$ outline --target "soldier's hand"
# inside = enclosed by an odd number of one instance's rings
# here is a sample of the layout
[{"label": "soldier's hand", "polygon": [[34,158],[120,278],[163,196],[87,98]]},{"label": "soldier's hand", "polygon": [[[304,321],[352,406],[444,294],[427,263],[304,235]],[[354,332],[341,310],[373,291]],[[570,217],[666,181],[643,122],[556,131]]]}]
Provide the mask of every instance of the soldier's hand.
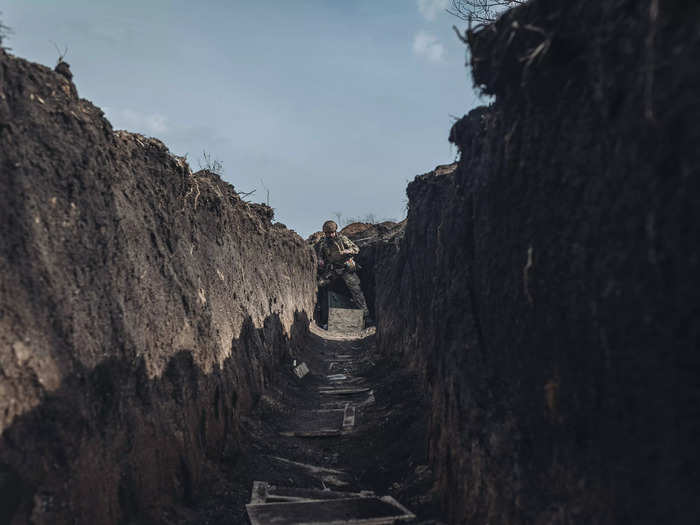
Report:
[{"label": "soldier's hand", "polygon": [[325,266],[325,262],[323,260],[319,260],[318,262],[318,266],[319,268],[323,268]]}]

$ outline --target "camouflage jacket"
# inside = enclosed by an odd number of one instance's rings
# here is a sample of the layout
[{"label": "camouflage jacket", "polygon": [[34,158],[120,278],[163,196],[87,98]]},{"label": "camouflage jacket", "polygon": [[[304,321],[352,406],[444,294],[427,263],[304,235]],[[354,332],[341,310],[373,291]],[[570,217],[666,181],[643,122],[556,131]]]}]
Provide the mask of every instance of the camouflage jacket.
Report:
[{"label": "camouflage jacket", "polygon": [[[323,237],[316,246],[316,250],[319,260],[323,260],[327,264],[331,264],[336,267],[342,267],[346,261],[351,260],[352,256],[359,253],[359,248],[349,239],[343,234],[337,233],[335,238]],[[350,251],[351,255],[344,255],[339,252],[345,250]]]}]

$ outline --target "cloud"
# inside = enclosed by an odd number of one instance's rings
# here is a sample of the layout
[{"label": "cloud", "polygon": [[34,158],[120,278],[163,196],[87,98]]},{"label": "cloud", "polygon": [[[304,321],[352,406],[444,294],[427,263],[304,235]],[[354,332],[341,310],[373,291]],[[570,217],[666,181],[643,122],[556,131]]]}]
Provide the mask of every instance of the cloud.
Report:
[{"label": "cloud", "polygon": [[436,37],[422,30],[415,35],[413,43],[413,50],[416,55],[429,61],[435,63],[443,62],[445,55],[445,48]]},{"label": "cloud", "polygon": [[438,13],[443,12],[447,9],[448,5],[448,0],[418,0],[418,7],[419,11],[424,18],[429,21],[433,21],[437,17]]},{"label": "cloud", "polygon": [[159,114],[154,114],[142,113],[129,109],[122,109],[102,108],[115,129],[124,129],[128,131],[138,132],[146,135],[157,136],[170,130],[167,123],[167,118]]}]

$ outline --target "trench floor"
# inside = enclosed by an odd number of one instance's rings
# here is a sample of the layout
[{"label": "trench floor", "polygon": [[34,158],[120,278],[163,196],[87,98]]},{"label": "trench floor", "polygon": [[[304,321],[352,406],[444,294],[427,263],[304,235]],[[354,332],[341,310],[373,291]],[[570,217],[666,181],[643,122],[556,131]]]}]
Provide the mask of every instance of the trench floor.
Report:
[{"label": "trench floor", "polygon": [[356,335],[332,334],[312,325],[308,342],[296,358],[296,365],[305,363],[309,371],[300,379],[294,372],[294,362],[290,362],[279,379],[259,400],[255,410],[242,424],[243,447],[222,463],[209,465],[203,485],[199,487],[197,500],[188,508],[173,509],[165,522],[190,524],[353,523],[441,523],[433,477],[426,454],[427,404],[418,387],[417,378],[376,352],[373,328]]}]

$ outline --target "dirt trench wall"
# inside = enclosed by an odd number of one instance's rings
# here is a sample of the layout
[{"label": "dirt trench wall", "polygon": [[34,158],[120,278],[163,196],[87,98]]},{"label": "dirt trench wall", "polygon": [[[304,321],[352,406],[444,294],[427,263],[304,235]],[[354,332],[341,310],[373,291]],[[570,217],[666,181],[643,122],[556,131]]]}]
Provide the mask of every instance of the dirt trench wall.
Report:
[{"label": "dirt trench wall", "polygon": [[342,233],[354,242],[361,251],[354,259],[358,266],[357,273],[361,281],[361,285],[372,319],[376,314],[376,276],[377,268],[385,258],[377,256],[386,244],[398,243],[403,231],[403,222],[397,223],[390,221],[375,224],[365,223],[353,223],[343,228]]},{"label": "dirt trench wall", "polygon": [[118,523],[139,516],[153,523],[164,519],[167,506],[194,498],[207,460],[237,453],[238,421],[281,367],[286,365],[297,340],[305,334],[314,303],[315,269],[314,256],[297,234],[271,223],[272,209],[243,202],[230,185],[208,172],[191,173],[183,159],[172,156],[160,141],[114,130],[98,108],[78,97],[74,84],[50,69],[0,53],[0,393],[0,523]]},{"label": "dirt trench wall", "polygon": [[451,523],[694,523],[700,513],[694,493],[700,484],[698,463],[700,342],[700,149],[700,69],[700,7],[697,3],[653,1],[551,2],[535,0],[470,37],[475,80],[497,98],[491,107],[476,110],[453,126],[451,139],[460,147],[461,159],[455,172],[420,176],[408,186],[409,214],[403,243],[382,277],[377,275],[378,346],[421,370],[433,403],[430,454]]}]

